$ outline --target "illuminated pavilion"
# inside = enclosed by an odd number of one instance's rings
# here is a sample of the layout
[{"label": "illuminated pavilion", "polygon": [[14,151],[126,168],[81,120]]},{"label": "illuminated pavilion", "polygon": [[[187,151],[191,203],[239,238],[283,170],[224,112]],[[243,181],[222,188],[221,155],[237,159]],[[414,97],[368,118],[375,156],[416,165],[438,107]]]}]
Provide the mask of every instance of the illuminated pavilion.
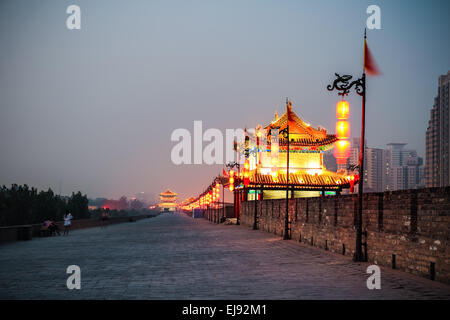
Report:
[{"label": "illuminated pavilion", "polygon": [[[211,185],[201,194],[196,198],[192,197],[186,200],[180,205],[180,209],[189,211],[196,208],[209,209],[217,201],[218,195],[215,191],[218,183],[228,187],[234,194],[234,203],[235,217],[239,218],[240,207],[243,201],[253,200],[276,199],[291,198],[321,196],[340,194],[343,189],[351,188],[357,183],[359,178],[353,174],[347,175],[346,169],[336,172],[328,171],[323,162],[323,153],[335,147],[334,154],[338,163],[345,164],[348,154],[348,145],[349,125],[343,126],[337,125],[338,134],[328,134],[324,128],[314,128],[299,117],[292,109],[292,103],[288,101],[286,107],[286,112],[279,118],[276,112],[274,120],[264,127],[258,126],[252,136],[246,131],[244,142],[239,143],[235,142],[235,148],[241,165],[234,163],[228,164],[232,169],[220,176],[216,177]],[[337,114],[339,120],[348,118],[348,104],[343,100],[337,104]],[[289,181],[287,181],[287,154],[289,146]],[[289,144],[286,135],[288,127],[289,131]],[[255,213],[257,209],[255,200]]]},{"label": "illuminated pavilion", "polygon": [[[335,143],[339,139],[333,134],[328,134],[324,128],[314,128],[299,117],[292,109],[292,104],[289,100],[285,113],[280,118],[276,113],[274,119],[265,127],[257,129],[256,138],[238,144],[236,149],[240,156],[247,158],[248,168],[248,182],[246,188],[242,183],[235,188],[245,192],[247,200],[253,200],[257,193],[259,199],[273,199],[286,197],[287,151],[287,139],[280,133],[278,137],[270,137],[271,129],[284,130],[289,124],[289,179],[290,197],[308,197],[329,194],[338,194],[345,188],[349,188],[351,178],[343,172],[339,173],[327,171],[323,162],[323,153],[333,148]],[[270,150],[278,148],[278,155],[275,159]],[[261,137],[268,137],[261,146]],[[243,173],[241,168],[241,177]]]},{"label": "illuminated pavilion", "polygon": [[161,203],[158,204],[158,207],[164,212],[175,211],[177,204],[174,202],[177,200],[178,194],[171,191],[172,190],[167,189],[167,190],[159,194],[160,199]]}]

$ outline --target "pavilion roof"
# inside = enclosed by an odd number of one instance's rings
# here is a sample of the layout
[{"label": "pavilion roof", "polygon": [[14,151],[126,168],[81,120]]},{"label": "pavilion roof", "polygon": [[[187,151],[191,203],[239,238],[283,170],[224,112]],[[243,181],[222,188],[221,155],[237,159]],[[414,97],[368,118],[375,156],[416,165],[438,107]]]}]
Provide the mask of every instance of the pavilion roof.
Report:
[{"label": "pavilion roof", "polygon": [[159,202],[158,207],[177,207],[178,205],[178,204],[171,202],[162,202],[164,203],[160,203]]},{"label": "pavilion roof", "polygon": [[[324,129],[316,128],[311,127],[311,125],[302,120],[292,109],[292,103],[289,101],[287,105],[287,109],[285,113],[279,118],[276,113],[274,120],[268,125],[263,128],[269,130],[273,128],[278,128],[282,130],[286,128],[287,124],[289,124],[289,133],[294,134],[301,135],[301,137],[292,142],[302,146],[323,145],[331,144],[337,140],[335,134],[327,134],[327,131]],[[280,142],[282,145],[283,143],[281,140]]]},{"label": "pavilion roof", "polygon": [[173,192],[169,189],[167,189],[167,190],[159,194],[161,196],[177,196],[178,194]]}]

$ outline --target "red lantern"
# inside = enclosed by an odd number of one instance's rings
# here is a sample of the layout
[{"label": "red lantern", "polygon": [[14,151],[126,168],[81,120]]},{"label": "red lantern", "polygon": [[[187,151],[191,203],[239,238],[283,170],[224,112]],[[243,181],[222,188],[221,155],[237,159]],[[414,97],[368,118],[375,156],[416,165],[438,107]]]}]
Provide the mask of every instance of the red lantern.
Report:
[{"label": "red lantern", "polygon": [[244,172],[244,180],[243,178],[244,186],[247,187],[248,187],[249,183],[249,176],[248,172]]},{"label": "red lantern", "polygon": [[341,121],[337,121],[336,126],[336,135],[338,139],[349,139],[350,137],[350,125],[348,121],[342,120]]},{"label": "red lantern", "polygon": [[339,140],[335,142],[335,146],[333,154],[336,159],[337,163],[338,164],[345,164],[350,154],[350,142],[347,140]]},{"label": "red lantern", "polygon": [[349,105],[347,101],[341,99],[336,105],[336,116],[338,120],[336,123],[336,136],[339,140],[335,144],[334,152],[333,153],[336,159],[337,163],[341,165],[347,163],[347,159],[350,155],[350,143],[348,140],[350,137],[350,124],[346,120],[349,116]]},{"label": "red lantern", "polygon": [[245,187],[248,187],[249,183],[249,162],[248,158],[245,162],[244,166],[243,181]]},{"label": "red lantern", "polygon": [[342,120],[348,119],[349,115],[349,105],[347,101],[344,100],[340,100],[336,105],[336,115],[337,119],[344,119]]}]

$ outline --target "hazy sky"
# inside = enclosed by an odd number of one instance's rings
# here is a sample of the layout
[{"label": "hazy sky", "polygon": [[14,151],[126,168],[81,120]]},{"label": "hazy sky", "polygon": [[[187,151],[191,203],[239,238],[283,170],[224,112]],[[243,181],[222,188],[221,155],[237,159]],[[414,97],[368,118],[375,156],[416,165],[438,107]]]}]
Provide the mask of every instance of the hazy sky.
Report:
[{"label": "hazy sky", "polygon": [[[1,0],[0,9],[0,184],[17,183],[58,190],[61,182],[63,195],[79,189],[91,197],[104,196],[109,197],[130,196],[141,191],[156,194],[166,188],[171,188],[183,197],[199,194],[223,166],[172,165],[169,153],[175,144],[170,141],[171,132],[178,127],[193,130],[193,120],[202,120],[204,128],[237,128],[269,123],[275,111],[283,112],[285,96],[291,98],[296,113],[314,126],[320,125],[334,133],[336,94],[325,90],[336,72],[360,76],[362,69],[362,38],[368,4],[377,4],[381,8],[382,30],[368,30],[368,43],[383,75],[367,81],[367,140],[370,147],[383,147],[390,142],[404,142],[424,156],[426,127],[437,88],[437,77],[450,69],[450,1],[440,1],[211,1],[78,1],[9,1]],[[72,4],[81,6],[81,30],[67,30],[66,25],[66,7]],[[360,98],[353,93],[350,97],[353,136],[360,136]]]}]

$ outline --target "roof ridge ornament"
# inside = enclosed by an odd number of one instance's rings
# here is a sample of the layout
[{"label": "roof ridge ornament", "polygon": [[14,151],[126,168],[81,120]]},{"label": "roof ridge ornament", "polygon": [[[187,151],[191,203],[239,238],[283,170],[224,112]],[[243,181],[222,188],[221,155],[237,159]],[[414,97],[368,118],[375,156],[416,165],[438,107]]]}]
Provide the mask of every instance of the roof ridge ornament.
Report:
[{"label": "roof ridge ornament", "polygon": [[292,101],[288,100],[287,103],[287,108],[289,112],[292,112]]}]

